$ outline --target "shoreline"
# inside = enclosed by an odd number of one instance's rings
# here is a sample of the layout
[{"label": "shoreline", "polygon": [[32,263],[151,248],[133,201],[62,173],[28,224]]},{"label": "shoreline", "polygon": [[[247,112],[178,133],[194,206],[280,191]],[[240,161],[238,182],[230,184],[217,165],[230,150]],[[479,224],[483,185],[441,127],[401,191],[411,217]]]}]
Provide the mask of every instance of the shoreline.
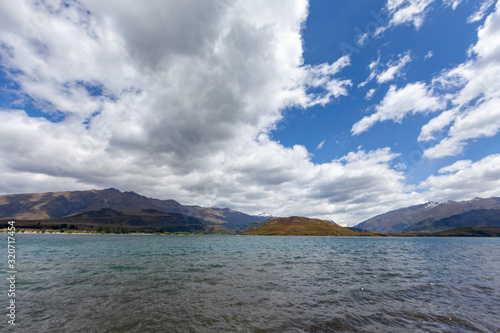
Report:
[{"label": "shoreline", "polygon": [[[15,233],[16,235],[21,234],[47,234],[74,235],[72,234],[79,235],[163,235],[167,236],[170,235],[181,236],[186,234],[165,233],[166,234],[160,233],[135,233],[137,232],[130,233],[112,233],[90,232],[84,232],[74,231],[70,232],[50,231],[47,230],[43,232],[41,231],[17,231],[16,229]],[[0,232],[1,234],[10,232],[6,229],[1,229]],[[200,235],[198,234],[187,234],[188,235]]]}]

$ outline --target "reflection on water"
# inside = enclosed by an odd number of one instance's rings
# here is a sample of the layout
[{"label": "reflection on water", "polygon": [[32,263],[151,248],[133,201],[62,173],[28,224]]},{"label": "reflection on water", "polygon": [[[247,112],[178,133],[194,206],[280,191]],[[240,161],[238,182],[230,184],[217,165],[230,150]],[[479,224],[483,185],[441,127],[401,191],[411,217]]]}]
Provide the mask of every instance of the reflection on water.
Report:
[{"label": "reflection on water", "polygon": [[16,332],[370,332],[500,332],[500,319],[497,313],[500,302],[500,239],[470,238],[275,237],[229,236],[148,236],[126,235],[18,235],[18,314]]}]

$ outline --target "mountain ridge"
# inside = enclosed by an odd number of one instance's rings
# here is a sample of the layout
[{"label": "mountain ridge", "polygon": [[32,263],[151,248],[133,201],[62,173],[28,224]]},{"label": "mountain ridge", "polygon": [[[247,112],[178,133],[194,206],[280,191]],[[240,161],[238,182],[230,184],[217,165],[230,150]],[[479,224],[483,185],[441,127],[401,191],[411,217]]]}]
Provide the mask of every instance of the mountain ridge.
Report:
[{"label": "mountain ridge", "polygon": [[[263,225],[274,218],[263,221],[266,217],[260,216],[254,216],[226,208],[206,208],[199,206],[183,205],[172,199],[165,200],[150,198],[131,191],[123,191],[113,188],[82,191],[67,191],[0,195],[0,219],[33,220],[55,219],[86,212],[109,208],[119,211],[135,211],[154,210],[165,213],[176,213],[196,218],[206,225],[222,225],[227,228],[243,232]],[[477,198],[467,201],[450,201],[443,203],[430,202],[399,209],[375,216],[356,225],[351,229],[366,230],[383,233],[404,232],[433,232],[459,227],[466,226],[495,226],[496,213],[488,212],[477,212],[481,210],[500,210],[500,198],[496,197],[489,198]],[[487,219],[492,219],[492,223],[477,224],[474,219]],[[477,213],[464,216],[458,216],[469,212]],[[441,221],[454,216],[452,220]]]},{"label": "mountain ridge", "polygon": [[155,209],[167,213],[177,213],[197,218],[207,225],[223,225],[230,229],[238,228],[255,221],[261,220],[265,217],[254,216],[226,208],[206,208],[199,206],[183,205],[172,199],[164,200],[149,198],[130,191],[123,192],[113,188],[98,190],[55,192],[0,195],[0,219],[17,219],[26,220],[59,218],[70,215],[107,208],[118,210],[129,210],[140,211],[144,209]]},{"label": "mountain ridge", "polygon": [[495,197],[489,198],[477,198],[466,201],[449,201],[439,204],[432,202],[398,209],[381,214],[364,221],[356,225],[355,228],[369,229],[379,232],[400,232],[408,230],[413,225],[422,221],[427,220],[429,223],[463,213],[484,209],[500,209],[500,198]]},{"label": "mountain ridge", "polygon": [[450,229],[468,227],[500,227],[500,210],[488,209],[478,209],[450,216],[439,220],[427,219],[416,223],[405,229],[404,232],[438,232],[445,231]]},{"label": "mountain ridge", "polygon": [[[50,229],[66,229],[84,231],[88,231],[113,230],[113,232],[181,232],[198,233],[206,231],[206,225],[196,218],[177,213],[167,213],[152,209],[145,209],[141,211],[123,210],[116,210],[109,208],[104,208],[97,210],[74,214],[58,218],[48,219],[16,220],[16,228],[28,228],[45,230]],[[6,224],[8,220],[2,218],[1,223]]]}]

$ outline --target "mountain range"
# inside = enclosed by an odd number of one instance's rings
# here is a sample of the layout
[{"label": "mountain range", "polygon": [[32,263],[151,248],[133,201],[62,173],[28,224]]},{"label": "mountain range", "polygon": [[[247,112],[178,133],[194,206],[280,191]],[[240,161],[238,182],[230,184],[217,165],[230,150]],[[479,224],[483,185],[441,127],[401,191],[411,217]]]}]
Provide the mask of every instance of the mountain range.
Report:
[{"label": "mountain range", "polygon": [[[145,209],[141,211],[121,211],[108,208],[104,208],[94,211],[90,211],[53,219],[16,220],[16,226],[20,229],[24,228],[45,230],[49,229],[64,229],[84,231],[100,231],[116,233],[143,232],[171,232],[206,233],[215,233],[211,229],[198,219],[178,213],[167,213],[154,209]],[[8,220],[0,220],[5,225]]]},{"label": "mountain range", "polygon": [[[293,217],[288,220],[272,217],[254,216],[225,208],[211,208],[183,205],[173,200],[161,200],[146,197],[133,192],[122,192],[113,188],[98,190],[4,195],[0,197],[0,220],[15,219],[30,227],[39,223],[50,227],[79,224],[80,228],[87,229],[93,227],[125,228],[136,231],[138,226],[147,230],[182,231],[195,232],[203,226],[205,233],[232,233],[236,231],[242,233],[257,229],[262,233],[285,229],[294,234],[315,234],[313,230],[305,227],[315,225],[324,234],[336,234],[329,231],[333,225],[338,232],[342,228],[334,223],[302,217]],[[434,233],[455,228],[468,227],[500,227],[500,198],[493,197],[484,199],[480,198],[461,202],[449,201],[441,204],[433,202],[394,210],[368,219],[349,229],[345,228],[341,232],[382,233]]]},{"label": "mountain range", "polygon": [[379,232],[424,232],[422,231],[434,232],[464,226],[500,226],[500,217],[495,211],[500,210],[500,198],[496,197],[490,198],[476,198],[472,200],[459,202],[449,201],[441,204],[433,202],[395,210],[373,217],[356,225],[356,228],[373,230]]},{"label": "mountain range", "polygon": [[224,208],[206,208],[198,206],[191,206],[183,205],[173,200],[162,200],[145,197],[134,192],[122,192],[113,188],[101,190],[75,191],[67,192],[54,192],[6,195],[0,196],[0,219],[39,220],[60,218],[71,215],[108,208],[119,211],[134,211],[139,212],[149,208],[165,213],[176,213],[196,218],[207,225],[222,225],[229,229],[235,229],[252,222],[265,219],[265,217],[248,215],[237,211]]}]

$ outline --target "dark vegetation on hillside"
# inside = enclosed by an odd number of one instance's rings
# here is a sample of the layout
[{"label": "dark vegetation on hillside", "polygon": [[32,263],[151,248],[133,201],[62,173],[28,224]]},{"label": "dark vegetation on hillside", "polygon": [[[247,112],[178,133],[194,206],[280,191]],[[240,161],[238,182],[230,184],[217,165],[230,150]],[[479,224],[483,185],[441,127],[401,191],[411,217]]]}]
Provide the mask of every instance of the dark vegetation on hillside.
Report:
[{"label": "dark vegetation on hillside", "polygon": [[[19,229],[23,228],[36,229],[64,229],[84,231],[104,231],[117,233],[138,232],[180,232],[197,233],[204,232],[206,226],[199,220],[195,218],[176,213],[165,213],[152,209],[146,209],[142,211],[119,211],[108,208],[104,208],[96,211],[87,212],[61,218],[40,220],[16,220],[16,227]],[[3,220],[1,224],[5,226],[8,220]]]},{"label": "dark vegetation on hillside", "polygon": [[467,226],[474,227],[500,227],[500,210],[486,210],[482,209],[463,213],[437,220],[430,220],[428,219],[415,224],[405,229],[405,232],[434,232]]},{"label": "dark vegetation on hillside", "polygon": [[431,236],[442,237],[500,237],[500,227],[461,227],[442,231],[437,232],[431,234]]}]

